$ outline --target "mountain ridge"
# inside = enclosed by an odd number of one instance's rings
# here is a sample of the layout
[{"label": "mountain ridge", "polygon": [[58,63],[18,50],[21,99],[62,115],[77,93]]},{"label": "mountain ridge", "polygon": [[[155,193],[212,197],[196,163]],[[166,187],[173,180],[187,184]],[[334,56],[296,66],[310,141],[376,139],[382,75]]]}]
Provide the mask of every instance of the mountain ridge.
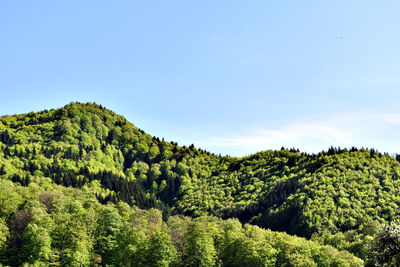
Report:
[{"label": "mountain ridge", "polygon": [[[212,215],[226,219],[239,218],[242,223],[251,223],[262,227],[310,238],[348,250],[361,258],[365,258],[367,245],[358,243],[370,236],[369,229],[374,225],[394,220],[399,217],[400,193],[400,163],[394,158],[371,149],[341,149],[331,148],[316,154],[303,153],[295,149],[267,150],[244,157],[219,156],[193,146],[183,146],[148,135],[121,116],[99,105],[92,103],[72,103],[61,108],[4,117],[0,118],[0,176],[26,186],[34,180],[49,179],[57,184],[95,191],[100,203],[114,202],[121,200],[141,208],[160,208],[165,218],[172,214],[182,214],[194,217]],[[334,244],[334,238],[341,238],[343,242]]]}]

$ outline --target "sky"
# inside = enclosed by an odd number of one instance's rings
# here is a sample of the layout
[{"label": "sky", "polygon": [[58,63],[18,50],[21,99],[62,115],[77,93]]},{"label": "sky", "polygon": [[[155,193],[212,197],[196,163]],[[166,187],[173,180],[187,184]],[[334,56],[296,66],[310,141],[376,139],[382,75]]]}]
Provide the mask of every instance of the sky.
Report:
[{"label": "sky", "polygon": [[17,114],[61,107],[73,101],[98,103],[125,117],[131,122],[148,133],[184,145],[194,145],[218,154],[244,156],[263,150],[293,147],[312,154],[331,147],[368,147],[392,154],[400,152],[400,66],[399,1],[353,0],[323,1],[317,0],[293,1],[182,1],[100,1],[65,1],[21,0],[17,1],[0,1],[0,114]]}]

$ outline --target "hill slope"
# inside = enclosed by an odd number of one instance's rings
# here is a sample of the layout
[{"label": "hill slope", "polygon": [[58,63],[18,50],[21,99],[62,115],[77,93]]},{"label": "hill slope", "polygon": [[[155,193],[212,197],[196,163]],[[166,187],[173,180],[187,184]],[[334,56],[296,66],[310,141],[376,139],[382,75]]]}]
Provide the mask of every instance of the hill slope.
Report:
[{"label": "hill slope", "polygon": [[49,179],[61,185],[93,190],[102,203],[119,199],[142,208],[160,208],[165,216],[176,213],[197,217],[206,213],[227,219],[232,217],[264,227],[317,240],[349,250],[361,257],[365,257],[365,241],[376,224],[399,218],[400,192],[400,164],[393,158],[373,151],[352,149],[351,151],[334,149],[313,156],[293,150],[267,151],[242,158],[221,157],[194,147],[181,147],[177,143],[164,141],[146,134],[122,117],[96,104],[72,103],[60,109],[5,117],[0,118],[0,176],[23,185]]},{"label": "hill slope", "polygon": [[243,225],[236,219],[223,220],[205,216],[195,219],[179,216],[170,216],[167,221],[163,221],[161,212],[155,209],[141,210],[121,202],[114,204],[101,205],[91,190],[82,190],[56,185],[48,181],[38,183],[31,183],[26,187],[14,184],[8,180],[0,179],[0,265],[15,266],[87,266],[261,266],[362,266],[362,260],[345,251],[339,251],[330,246],[323,246],[318,243],[249,225]]}]

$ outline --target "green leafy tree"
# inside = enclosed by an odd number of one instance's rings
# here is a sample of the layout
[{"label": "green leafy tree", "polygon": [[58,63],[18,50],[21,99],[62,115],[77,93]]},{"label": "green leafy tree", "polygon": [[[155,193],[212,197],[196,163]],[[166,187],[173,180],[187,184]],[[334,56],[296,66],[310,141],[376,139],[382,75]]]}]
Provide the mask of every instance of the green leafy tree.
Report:
[{"label": "green leafy tree", "polygon": [[184,263],[188,266],[214,266],[216,263],[216,259],[217,253],[214,246],[213,238],[209,234],[208,230],[202,223],[196,222],[189,225],[187,233],[187,244],[185,250],[184,259]]},{"label": "green leafy tree", "polygon": [[159,266],[168,267],[175,260],[176,254],[175,248],[172,243],[171,238],[168,234],[163,231],[160,231],[155,233],[152,237],[150,241],[149,252],[149,266]]},{"label": "green leafy tree", "polygon": [[369,253],[366,266],[400,266],[400,221],[394,221],[389,224],[384,224],[373,241],[371,245],[370,253]]},{"label": "green leafy tree", "polygon": [[123,221],[118,211],[113,205],[108,205],[101,209],[99,214],[99,218],[97,222],[98,226],[96,230],[96,244],[95,248],[101,257],[102,261],[102,264],[117,265],[120,260],[118,257],[118,245],[119,247],[118,239],[121,235],[123,225]]},{"label": "green leafy tree", "polygon": [[36,205],[36,206],[31,208],[30,211],[32,218],[32,222],[29,223],[24,231],[23,238],[23,245],[21,249],[22,253],[21,257],[26,262],[31,264],[44,265],[49,262],[52,255],[51,243],[52,241],[51,236],[51,232],[53,228],[53,222],[52,218],[48,215],[44,207],[41,207]]}]

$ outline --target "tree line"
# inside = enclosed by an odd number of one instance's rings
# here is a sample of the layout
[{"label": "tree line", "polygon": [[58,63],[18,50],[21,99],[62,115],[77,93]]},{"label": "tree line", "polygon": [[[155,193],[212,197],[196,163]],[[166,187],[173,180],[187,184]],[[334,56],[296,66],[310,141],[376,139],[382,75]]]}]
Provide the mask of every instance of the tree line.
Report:
[{"label": "tree line", "polygon": [[216,155],[193,146],[186,147],[151,136],[108,109],[96,104],[72,103],[62,108],[11,116],[0,117],[0,178],[25,186],[45,180],[56,184],[93,192],[99,202],[103,204],[124,202],[142,209],[159,208],[165,221],[172,215],[182,214],[190,217],[215,216],[225,219],[236,218],[241,222],[304,237],[342,250],[346,250],[363,259],[367,259],[368,245],[380,225],[399,218],[400,192],[399,180],[400,166],[398,159],[371,149],[351,149],[330,148],[317,154],[302,153],[295,148],[261,152],[242,158]]}]

